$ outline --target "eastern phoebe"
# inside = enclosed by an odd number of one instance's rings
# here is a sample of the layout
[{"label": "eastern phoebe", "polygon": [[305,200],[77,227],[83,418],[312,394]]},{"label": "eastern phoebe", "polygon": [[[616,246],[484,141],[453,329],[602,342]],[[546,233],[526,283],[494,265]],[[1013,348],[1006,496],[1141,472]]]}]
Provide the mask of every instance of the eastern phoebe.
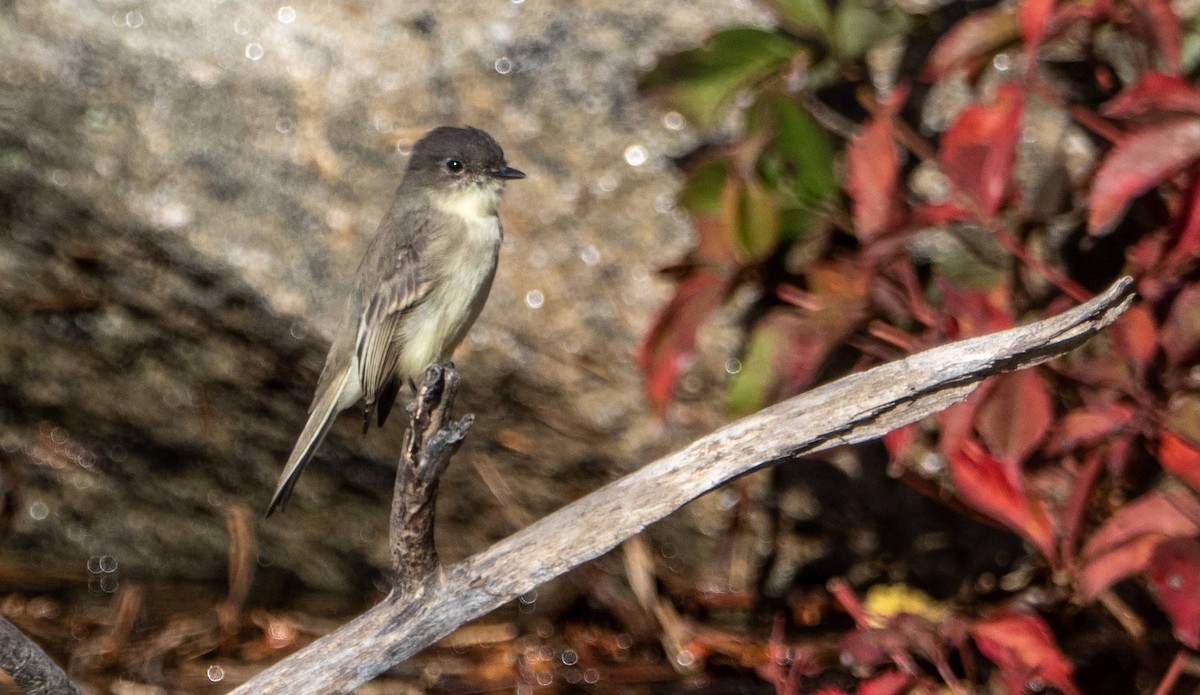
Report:
[{"label": "eastern phoebe", "polygon": [[344,316],[336,333],[317,386],[307,422],[289,458],[266,514],[284,506],[298,477],[326,435],[336,415],[362,400],[365,432],[373,416],[383,424],[404,381],[411,383],[432,363],[448,358],[477,318],[487,298],[494,277],[502,232],[496,208],[505,180],[525,178],[522,172],[506,165],[502,149],[490,135],[476,128],[438,127],[417,141],[392,204],[360,262]]}]

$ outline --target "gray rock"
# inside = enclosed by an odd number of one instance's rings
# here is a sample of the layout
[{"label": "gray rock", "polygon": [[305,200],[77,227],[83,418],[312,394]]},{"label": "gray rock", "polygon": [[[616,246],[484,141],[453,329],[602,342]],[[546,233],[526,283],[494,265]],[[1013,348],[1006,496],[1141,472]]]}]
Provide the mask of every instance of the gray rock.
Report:
[{"label": "gray rock", "polygon": [[[667,159],[692,145],[694,135],[664,127],[660,112],[634,95],[634,82],[658,54],[690,45],[721,25],[764,19],[746,2],[638,1],[602,6],[558,1],[256,4],[217,0],[169,2],[0,1],[0,388],[1,469],[19,501],[0,548],[6,558],[82,575],[90,558],[110,556],[124,577],[224,581],[229,541],[224,518],[234,504],[262,510],[303,416],[353,269],[399,178],[407,146],[426,129],[442,123],[469,123],[490,130],[529,179],[512,184],[500,211],[507,233],[495,290],[479,324],[455,357],[465,384],[458,411],[477,413],[477,424],[441,489],[439,535],[444,558],[452,561],[719,422],[720,363],[734,346],[730,330],[705,333],[707,358],[690,378],[676,420],[691,427],[665,427],[647,414],[632,357],[641,334],[669,291],[654,270],[676,260],[690,243],[689,228],[669,204],[679,182]],[[356,417],[345,417],[299,484],[287,513],[257,525],[261,566],[308,587],[344,591],[368,586],[387,561],[385,521],[402,419],[363,439]]]}]

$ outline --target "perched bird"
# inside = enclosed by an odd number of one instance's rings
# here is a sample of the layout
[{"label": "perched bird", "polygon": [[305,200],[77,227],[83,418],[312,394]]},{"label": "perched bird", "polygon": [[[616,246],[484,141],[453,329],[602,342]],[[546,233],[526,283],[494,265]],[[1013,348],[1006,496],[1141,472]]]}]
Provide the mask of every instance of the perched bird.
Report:
[{"label": "perched bird", "polygon": [[336,415],[362,400],[366,429],[374,416],[382,426],[403,383],[413,383],[430,364],[448,358],[477,318],[486,301],[496,269],[502,231],[496,208],[505,180],[525,178],[525,174],[507,165],[500,145],[485,131],[469,127],[439,127],[426,134],[415,144],[404,175],[391,206],[369,244],[356,272],[352,291],[320,376],[307,422],[289,458],[267,511],[267,516],[285,504],[298,477],[326,435]]}]

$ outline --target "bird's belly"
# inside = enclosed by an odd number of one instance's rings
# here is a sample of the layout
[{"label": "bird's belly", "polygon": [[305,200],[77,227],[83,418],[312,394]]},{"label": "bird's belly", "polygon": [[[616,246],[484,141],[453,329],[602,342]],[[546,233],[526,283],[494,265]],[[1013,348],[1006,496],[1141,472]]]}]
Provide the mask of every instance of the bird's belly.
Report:
[{"label": "bird's belly", "polygon": [[440,283],[436,281],[427,298],[414,308],[411,320],[403,322],[402,335],[397,337],[404,342],[397,369],[400,375],[412,378],[419,377],[431,363],[448,359],[478,316],[486,300],[495,271],[498,244],[498,239],[485,243],[466,243],[447,257]]}]

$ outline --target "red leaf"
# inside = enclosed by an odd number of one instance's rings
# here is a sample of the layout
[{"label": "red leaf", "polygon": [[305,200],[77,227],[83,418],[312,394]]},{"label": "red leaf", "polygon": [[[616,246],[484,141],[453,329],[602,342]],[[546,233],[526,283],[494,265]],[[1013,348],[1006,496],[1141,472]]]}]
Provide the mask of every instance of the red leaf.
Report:
[{"label": "red leaf", "polygon": [[1200,505],[1195,498],[1180,491],[1167,492],[1155,490],[1147,493],[1127,504],[1105,522],[1089,539],[1083,551],[1084,557],[1093,557],[1147,534],[1155,534],[1165,537],[1191,536],[1200,533]]},{"label": "red leaf", "polygon": [[1080,600],[1086,602],[1092,601],[1118,581],[1144,570],[1148,564],[1155,548],[1164,540],[1163,536],[1150,534],[1137,537],[1126,543],[1109,550],[1087,562],[1079,573],[1079,584]]},{"label": "red leaf", "polygon": [[[887,658],[887,651],[882,642],[884,638],[884,630],[877,628],[862,628],[843,633],[838,642],[838,650],[843,661],[852,667],[860,668],[867,667],[886,662]],[[892,638],[892,646],[899,647],[899,640]]]},{"label": "red leaf", "polygon": [[1168,362],[1173,365],[1186,365],[1191,363],[1200,348],[1200,284],[1191,284],[1184,287],[1174,299],[1166,319],[1158,336]]},{"label": "red leaf", "polygon": [[793,324],[792,340],[797,344],[806,343],[811,346],[812,358],[799,355],[785,355],[779,366],[781,374],[788,375],[792,395],[809,384],[826,356],[858,329],[868,316],[867,307],[868,288],[872,277],[869,268],[843,260],[810,262],[803,272],[810,292],[801,320]]},{"label": "red leaf", "polygon": [[992,53],[1019,38],[1018,28],[1012,12],[1002,9],[993,9],[972,13],[957,23],[938,40],[922,72],[921,78],[930,81],[939,81],[955,70],[965,67],[972,70],[980,64]]},{"label": "red leaf", "polygon": [[[1161,228],[1158,233],[1150,233],[1133,243],[1125,252],[1126,262],[1125,271],[1135,277],[1137,294],[1145,301],[1153,304],[1173,289],[1159,277],[1160,265],[1164,263],[1169,241]],[[1171,286],[1176,283],[1172,279]]]},{"label": "red leaf", "polygon": [[1129,308],[1110,328],[1110,337],[1117,351],[1139,369],[1144,369],[1154,357],[1158,348],[1158,334],[1156,324],[1149,310],[1141,303]]},{"label": "red leaf", "polygon": [[907,96],[908,87],[898,87],[888,98],[881,102],[877,111],[848,146],[846,154],[846,188],[852,199],[852,212],[856,235],[863,241],[869,241],[892,226],[897,216],[897,188],[900,172],[900,150],[895,140],[894,119],[896,112]]},{"label": "red leaf", "polygon": [[1187,211],[1176,217],[1178,230],[1175,242],[1165,260],[1166,264],[1173,266],[1188,260],[1200,254],[1200,176],[1193,172],[1186,193],[1184,204]]},{"label": "red leaf", "polygon": [[1020,127],[1024,96],[1019,86],[1011,82],[998,87],[995,101],[989,104],[973,104],[963,109],[942,137],[939,156],[944,172],[958,190],[971,196],[988,218],[993,217],[998,209],[1008,187],[1016,152],[1016,143]]},{"label": "red leaf", "polygon": [[1100,450],[1091,450],[1086,453],[1074,479],[1070,485],[1064,502],[1059,513],[1060,524],[1059,545],[1061,558],[1075,558],[1079,532],[1083,523],[1087,503],[1104,468],[1104,459]]},{"label": "red leaf", "polygon": [[887,432],[881,439],[891,461],[896,461],[909,449],[919,433],[919,426],[916,422]]},{"label": "red leaf", "polygon": [[1150,562],[1148,573],[1151,588],[1172,623],[1174,634],[1183,644],[1192,649],[1200,648],[1200,541],[1180,538],[1166,541],[1158,545]]},{"label": "red leaf", "polygon": [[1182,77],[1155,72],[1148,72],[1101,107],[1100,111],[1103,116],[1119,119],[1132,119],[1149,116],[1160,116],[1172,114],[1200,115],[1200,92],[1187,80]]},{"label": "red leaf", "polygon": [[1119,436],[1109,439],[1107,450],[1105,454],[1105,469],[1114,476],[1123,477],[1131,462],[1129,454],[1133,447],[1133,432],[1126,432]]},{"label": "red leaf", "polygon": [[1057,9],[1054,14],[1053,23],[1060,25],[1064,25],[1076,22],[1097,22],[1113,20],[1115,13],[1111,0],[1102,0],[1102,1],[1085,4],[1075,3],[1069,3]]},{"label": "red leaf", "polygon": [[1037,50],[1045,34],[1049,17],[1055,6],[1057,0],[1022,0],[1018,9],[1018,22],[1022,36],[1026,45],[1027,57],[1030,62],[1036,59]]},{"label": "red leaf", "polygon": [[1117,143],[1098,169],[1089,194],[1088,228],[1093,235],[1105,232],[1117,222],[1133,198],[1147,191],[1193,163],[1200,157],[1200,118],[1187,118],[1139,130]]},{"label": "red leaf", "polygon": [[1081,447],[1097,444],[1106,438],[1114,431],[1128,426],[1132,419],[1133,411],[1129,405],[1122,403],[1113,403],[1100,406],[1086,406],[1069,412],[1055,422],[1050,439],[1044,449],[1044,453],[1051,456],[1057,456]]},{"label": "red leaf", "polygon": [[857,695],[900,695],[907,692],[913,677],[895,670],[887,670],[860,684],[857,690]]},{"label": "red leaf", "polygon": [[678,376],[693,356],[697,332],[700,326],[721,301],[728,290],[728,280],[712,272],[698,271],[683,280],[676,288],[675,294],[657,317],[644,338],[637,355],[637,362],[643,373],[648,397],[655,410],[661,415],[673,392]]},{"label": "red leaf", "polygon": [[1060,650],[1051,631],[1041,618],[1033,615],[1013,612],[977,622],[971,632],[981,653],[999,667],[999,679],[1013,695],[1041,689],[1032,687],[1036,681],[1051,685],[1067,695],[1081,695],[1072,678],[1073,665]]},{"label": "red leaf", "polygon": [[1148,41],[1157,47],[1162,55],[1168,71],[1177,74],[1181,68],[1182,39],[1179,19],[1172,8],[1169,0],[1139,0],[1133,3],[1146,32]]},{"label": "red leaf", "polygon": [[981,405],[975,419],[975,428],[990,451],[1017,465],[1024,463],[1036,449],[1048,431],[1053,418],[1052,404],[1043,381],[1036,370],[1028,369],[996,377],[993,389]]},{"label": "red leaf", "polygon": [[939,428],[938,447],[943,456],[948,459],[959,453],[971,438],[973,425],[977,411],[995,384],[995,379],[988,379],[981,383],[979,387],[960,403],[952,406],[935,415]]},{"label": "red leaf", "polygon": [[974,216],[957,204],[950,202],[932,203],[915,208],[914,215],[917,221],[926,224],[944,224],[949,222],[971,220]]},{"label": "red leaf", "polygon": [[999,522],[1034,545],[1053,563],[1055,559],[1054,532],[1050,518],[1043,506],[1027,499],[1020,475],[987,453],[973,440],[967,439],[959,451],[949,456],[948,461],[957,495],[964,504]]},{"label": "red leaf", "polygon": [[999,285],[986,291],[963,289],[939,277],[938,288],[942,296],[946,312],[957,322],[957,331],[952,337],[962,337],[985,334],[1007,329],[1013,326],[1007,285]]},{"label": "red leaf", "polygon": [[1167,492],[1151,491],[1132,501],[1107,520],[1088,540],[1080,556],[1084,566],[1079,578],[1081,597],[1085,601],[1093,599],[1114,583],[1145,568],[1155,547],[1166,538],[1190,537],[1200,533],[1200,505],[1195,498],[1180,491]]},{"label": "red leaf", "polygon": [[1159,449],[1159,461],[1164,468],[1185,481],[1194,490],[1200,492],[1200,450],[1168,430],[1162,430],[1160,434]]}]

